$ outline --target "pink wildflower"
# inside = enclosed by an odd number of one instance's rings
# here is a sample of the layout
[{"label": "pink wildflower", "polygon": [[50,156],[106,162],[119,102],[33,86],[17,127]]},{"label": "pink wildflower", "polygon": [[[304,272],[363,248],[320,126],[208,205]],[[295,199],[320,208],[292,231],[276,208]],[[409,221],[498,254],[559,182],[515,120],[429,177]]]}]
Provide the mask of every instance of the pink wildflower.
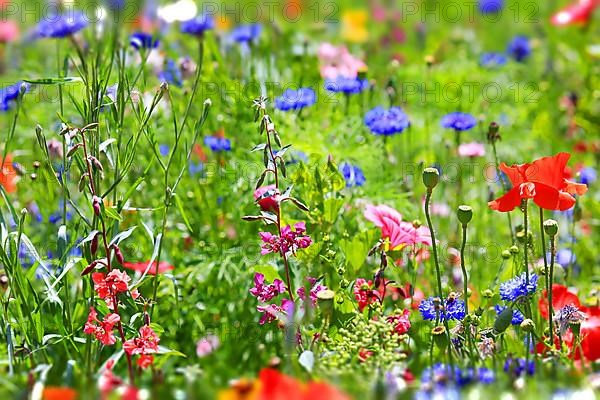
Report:
[{"label": "pink wildflower", "polygon": [[458,150],[458,154],[462,157],[481,157],[485,155],[485,148],[483,144],[475,142],[469,143],[464,143],[459,146]]},{"label": "pink wildflower", "polygon": [[279,194],[277,190],[275,185],[271,185],[258,188],[254,193],[254,197],[260,207],[264,211],[277,211],[279,207]]},{"label": "pink wildflower", "polygon": [[286,254],[290,252],[295,255],[297,250],[309,247],[312,243],[311,237],[303,235],[306,231],[305,222],[299,222],[294,225],[294,230],[288,225],[281,230],[281,237],[267,232],[260,232],[259,234],[263,243],[261,246],[261,254],[264,255],[271,253],[284,253]]},{"label": "pink wildflower", "polygon": [[89,312],[88,319],[84,327],[84,333],[87,334],[94,335],[103,345],[113,345],[116,341],[113,330],[115,325],[121,320],[118,314],[113,313],[107,314],[101,322],[97,317],[97,312],[92,306]]},{"label": "pink wildflower", "polygon": [[197,342],[196,349],[196,354],[200,357],[204,357],[212,353],[219,345],[219,337],[212,335],[210,335],[201,339]]},{"label": "pink wildflower", "polygon": [[366,280],[362,278],[358,278],[355,282],[353,292],[354,290],[354,296],[358,303],[359,310],[362,312],[365,307],[379,300],[380,299],[380,295],[379,291],[373,289],[373,282],[370,280]]},{"label": "pink wildflower", "polygon": [[[318,300],[317,295],[320,291],[328,289],[327,287],[318,283],[316,278],[308,277],[307,279],[310,284],[310,288],[309,297],[311,301],[312,307],[316,306],[317,300]],[[296,290],[299,297],[304,301],[306,301],[305,287],[301,287]]]},{"label": "pink wildflower", "polygon": [[408,309],[405,309],[402,314],[397,314],[387,317],[386,320],[389,324],[391,324],[393,328],[392,328],[395,333],[402,335],[407,333],[411,326],[409,318],[410,313]]},{"label": "pink wildflower", "polygon": [[286,290],[285,286],[281,280],[275,279],[272,284],[266,285],[264,283],[264,275],[260,273],[256,273],[254,279],[254,287],[250,289],[251,295],[255,297],[262,302],[268,302]]}]

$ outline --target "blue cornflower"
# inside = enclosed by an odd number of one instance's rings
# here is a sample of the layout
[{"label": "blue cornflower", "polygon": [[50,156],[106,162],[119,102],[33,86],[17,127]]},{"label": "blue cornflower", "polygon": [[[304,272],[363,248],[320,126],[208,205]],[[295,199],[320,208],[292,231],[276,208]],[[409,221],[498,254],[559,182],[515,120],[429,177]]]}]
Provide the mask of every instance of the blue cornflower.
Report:
[{"label": "blue cornflower", "polygon": [[88,21],[85,15],[80,12],[72,12],[72,13],[55,16],[48,16],[48,19],[41,21],[38,25],[36,31],[38,37],[45,38],[63,38],[74,34],[83,29],[88,25]]},{"label": "blue cornflower", "polygon": [[507,50],[508,54],[518,62],[524,61],[531,53],[531,49],[528,38],[524,36],[515,36],[509,44]]},{"label": "blue cornflower", "polygon": [[[8,111],[12,103],[18,99],[20,91],[23,84],[23,82],[18,82],[16,83],[0,89],[0,111]],[[27,91],[30,85],[25,84],[25,90]]]},{"label": "blue cornflower", "polygon": [[366,181],[364,174],[361,168],[355,165],[348,163],[344,162],[340,164],[339,168],[346,182],[346,187],[363,186]]},{"label": "blue cornflower", "polygon": [[35,258],[33,254],[25,244],[21,242],[19,247],[18,256],[20,262],[22,267],[27,268],[31,267],[35,262]]},{"label": "blue cornflower", "polygon": [[181,23],[181,32],[184,33],[196,36],[201,36],[205,31],[214,29],[214,20],[210,15],[202,14],[194,18]]},{"label": "blue cornflower", "polygon": [[477,119],[470,114],[461,112],[453,112],[444,116],[441,121],[441,126],[445,128],[452,129],[456,131],[464,131],[472,129],[477,123]]},{"label": "blue cornflower", "polygon": [[126,0],[106,0],[107,5],[111,10],[116,11],[122,10],[125,6]]},{"label": "blue cornflower", "polygon": [[[57,224],[63,220],[63,215],[62,211],[57,211],[57,212],[50,214],[48,218],[48,222],[52,224]],[[66,215],[66,220],[69,221],[72,219],[73,215],[71,211],[67,211],[65,217]]]},{"label": "blue cornflower", "polygon": [[231,143],[229,139],[215,136],[206,136],[204,139],[204,144],[209,147],[212,151],[216,152],[229,151],[231,150]]},{"label": "blue cornflower", "polygon": [[502,9],[504,5],[504,1],[502,0],[479,0],[479,9],[482,14],[495,13],[500,12]]},{"label": "blue cornflower", "polygon": [[495,52],[488,52],[481,54],[479,62],[482,67],[492,68],[500,66],[506,64],[508,58],[504,54]]},{"label": "blue cornflower", "polygon": [[558,250],[555,261],[564,268],[568,267],[571,263],[576,261],[576,258],[571,249],[565,248]]},{"label": "blue cornflower", "polygon": [[299,88],[298,90],[288,89],[283,92],[283,94],[275,99],[275,107],[280,110],[284,111],[293,110],[299,110],[306,107],[313,105],[316,101],[316,96],[315,91],[311,88]]},{"label": "blue cornflower", "polygon": [[364,118],[365,123],[374,134],[387,136],[390,135],[403,132],[410,124],[408,117],[399,107],[392,107],[388,110],[387,110],[380,106],[378,106],[367,112]]},{"label": "blue cornflower", "polygon": [[588,185],[592,184],[592,183],[596,182],[597,178],[597,171],[592,167],[587,167],[582,169],[579,173],[580,184],[581,183]]},{"label": "blue cornflower", "polygon": [[137,50],[144,49],[154,49],[158,47],[159,41],[152,36],[151,34],[143,32],[134,32],[130,37],[130,45]]},{"label": "blue cornflower", "polygon": [[516,377],[520,377],[524,373],[531,376],[535,374],[535,363],[532,359],[528,362],[522,358],[508,358],[504,365],[504,370],[505,372],[514,374]]},{"label": "blue cornflower", "polygon": [[531,274],[529,278],[529,284],[526,283],[526,276],[524,272],[522,274],[502,283],[500,286],[499,291],[501,299],[507,301],[514,301],[521,297],[530,295],[536,291],[537,287],[538,276],[535,274]]},{"label": "blue cornflower", "polygon": [[189,174],[192,176],[198,175],[202,175],[204,172],[204,164],[201,162],[193,163],[195,162],[190,162],[188,166]]},{"label": "blue cornflower", "polygon": [[440,320],[449,320],[453,319],[458,320],[462,320],[465,316],[465,305],[463,301],[458,299],[445,299],[443,302],[443,310],[436,310],[436,303],[440,306],[441,301],[433,297],[429,297],[429,298],[422,300],[419,306],[419,310],[425,320],[435,320],[438,312],[440,315]]},{"label": "blue cornflower", "polygon": [[[525,318],[524,316],[519,310],[513,309],[513,314],[511,322],[512,325],[520,325],[523,321]],[[496,305],[495,307],[495,311],[497,315],[499,315],[507,308],[504,306]]]},{"label": "blue cornflower", "polygon": [[262,31],[262,25],[258,24],[249,24],[237,26],[231,33],[231,39],[239,43],[246,44],[257,39],[260,35]]},{"label": "blue cornflower", "polygon": [[158,77],[161,82],[166,82],[171,85],[174,85],[178,87],[183,87],[183,77],[180,69],[174,60],[168,59],[164,68],[160,73]]},{"label": "blue cornflower", "polygon": [[329,79],[325,81],[325,89],[331,92],[338,93],[352,94],[356,94],[361,92],[369,87],[368,80],[364,79],[356,78],[348,78],[340,76],[334,79]]},{"label": "blue cornflower", "polygon": [[159,144],[159,154],[164,157],[168,156],[170,152],[170,148],[169,146],[165,144],[161,144],[160,146]]}]

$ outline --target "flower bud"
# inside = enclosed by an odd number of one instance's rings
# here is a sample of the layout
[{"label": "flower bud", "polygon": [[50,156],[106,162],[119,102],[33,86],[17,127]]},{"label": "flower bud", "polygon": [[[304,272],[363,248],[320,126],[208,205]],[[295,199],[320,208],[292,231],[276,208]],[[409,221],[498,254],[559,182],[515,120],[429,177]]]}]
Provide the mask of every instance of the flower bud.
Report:
[{"label": "flower bud", "polygon": [[91,254],[94,255],[96,254],[98,247],[98,234],[95,234],[91,241],[90,248]]},{"label": "flower bud", "polygon": [[519,247],[515,245],[514,245],[510,247],[509,250],[512,254],[518,254],[519,252]]},{"label": "flower bud", "polygon": [[423,182],[427,189],[432,190],[439,182],[439,172],[436,168],[432,168],[431,167],[427,168],[424,168],[422,176]]},{"label": "flower bud", "polygon": [[93,199],[93,207],[94,213],[96,216],[100,216],[101,210],[101,198],[97,196],[94,196]]},{"label": "flower bud", "polygon": [[499,126],[496,122],[492,122],[489,126],[487,136],[488,141],[492,143],[493,143],[500,139],[499,130]]},{"label": "flower bud", "polygon": [[120,249],[117,245],[113,245],[113,248],[115,256],[118,262],[122,265],[124,264],[124,258]]},{"label": "flower bud", "polygon": [[533,320],[529,319],[525,319],[521,322],[520,326],[523,331],[528,332],[532,332],[535,328],[535,324]]},{"label": "flower bud", "polygon": [[511,258],[511,251],[507,249],[506,249],[501,252],[501,255],[503,259],[507,259]]},{"label": "flower bud", "polygon": [[485,289],[482,294],[484,298],[492,298],[494,295],[493,291],[489,289]]},{"label": "flower bud", "polygon": [[413,220],[412,224],[415,229],[417,229],[422,226],[422,222],[420,220],[416,219],[414,220]]},{"label": "flower bud", "polygon": [[550,236],[556,236],[558,232],[558,222],[552,219],[547,219],[543,224],[544,232]]},{"label": "flower bud", "polygon": [[505,331],[511,324],[513,316],[513,309],[510,307],[506,307],[497,317],[494,323],[494,329],[497,333],[501,333]]},{"label": "flower bud", "polygon": [[472,220],[473,212],[471,207],[466,205],[462,205],[458,207],[457,212],[457,216],[462,225],[465,226]]}]

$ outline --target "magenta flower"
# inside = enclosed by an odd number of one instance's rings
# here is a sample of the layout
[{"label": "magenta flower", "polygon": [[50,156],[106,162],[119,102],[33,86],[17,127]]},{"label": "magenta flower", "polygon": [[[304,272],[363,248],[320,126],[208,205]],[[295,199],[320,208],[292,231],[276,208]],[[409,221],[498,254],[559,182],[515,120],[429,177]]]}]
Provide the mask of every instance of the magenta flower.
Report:
[{"label": "magenta flower", "polygon": [[[316,278],[308,277],[307,279],[309,282],[311,287],[310,290],[309,297],[311,301],[312,307],[316,306],[317,300],[318,300],[317,295],[321,290],[327,290],[327,287],[318,283]],[[306,301],[305,287],[299,287],[296,292],[299,298],[300,298],[304,301]]]},{"label": "magenta flower", "polygon": [[411,323],[409,319],[409,315],[410,313],[408,309],[405,309],[402,314],[395,314],[386,318],[387,323],[389,323],[394,328],[392,328],[395,333],[402,335],[407,333],[411,326]]},{"label": "magenta flower", "polygon": [[254,286],[250,290],[251,295],[257,298],[261,302],[268,302],[281,293],[285,292],[286,288],[283,282],[279,279],[275,279],[272,284],[264,285],[264,275],[260,273],[256,273],[254,279]]},{"label": "magenta flower", "polygon": [[199,357],[204,357],[212,353],[218,347],[220,342],[218,337],[214,335],[209,335],[204,338],[200,339],[197,343],[196,348],[196,352]]},{"label": "magenta flower", "polygon": [[303,235],[306,230],[304,222],[299,222],[294,225],[294,230],[288,225],[281,229],[281,237],[267,232],[259,232],[259,234],[263,243],[261,246],[261,254],[264,255],[271,253],[282,253],[286,254],[291,253],[295,255],[297,250],[307,248],[313,243],[309,236]]},{"label": "magenta flower", "polygon": [[263,314],[259,322],[260,325],[264,325],[266,323],[270,323],[278,319],[281,319],[288,314],[293,304],[289,299],[283,299],[280,307],[278,304],[271,304],[264,306],[257,306],[258,311]]}]

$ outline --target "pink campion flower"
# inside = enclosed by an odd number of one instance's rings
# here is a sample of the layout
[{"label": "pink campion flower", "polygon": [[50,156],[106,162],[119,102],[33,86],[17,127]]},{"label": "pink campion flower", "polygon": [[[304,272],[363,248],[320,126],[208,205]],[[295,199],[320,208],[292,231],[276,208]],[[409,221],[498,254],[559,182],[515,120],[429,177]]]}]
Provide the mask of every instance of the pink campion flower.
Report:
[{"label": "pink campion flower", "polygon": [[254,279],[254,286],[249,290],[252,296],[256,297],[259,301],[264,303],[268,302],[280,294],[285,292],[286,288],[283,282],[279,279],[275,279],[272,284],[264,285],[264,274],[256,273]]},{"label": "pink campion flower", "polygon": [[144,324],[139,330],[139,337],[128,340],[123,344],[123,348],[127,354],[132,355],[136,354],[145,355],[155,353],[158,351],[158,344],[160,340],[157,334],[153,330],[150,326]]},{"label": "pink campion flower", "polygon": [[364,212],[364,217],[368,220],[374,223],[377,227],[382,228],[386,222],[390,221],[399,224],[402,222],[402,215],[396,210],[386,205],[380,205],[376,206],[372,205],[367,205]]},{"label": "pink campion flower", "polygon": [[7,43],[15,41],[19,36],[19,28],[18,24],[14,21],[10,20],[4,20],[0,22],[0,43]]},{"label": "pink campion flower", "polygon": [[318,50],[318,56],[320,63],[320,72],[322,77],[326,79],[335,79],[339,77],[350,78],[356,78],[359,72],[366,70],[366,64],[361,60],[350,54],[345,46],[336,47],[329,43],[322,43]]},{"label": "pink campion flower", "polygon": [[401,314],[397,314],[387,317],[386,320],[392,326],[392,330],[396,333],[401,335],[405,334],[410,330],[411,324],[409,318],[410,311],[406,308]]},{"label": "pink campion flower", "polygon": [[109,360],[106,365],[101,374],[98,380],[98,387],[101,395],[101,399],[106,399],[111,392],[116,389],[123,384],[123,380],[119,376],[114,375],[113,370],[115,360]]},{"label": "pink campion flower", "polygon": [[459,146],[458,151],[459,156],[464,157],[468,157],[472,158],[477,157],[483,157],[485,154],[485,148],[483,144],[475,142],[468,143],[464,143]]},{"label": "pink campion flower", "polygon": [[[317,296],[319,292],[323,290],[327,290],[327,287],[318,283],[316,278],[308,277],[307,279],[310,284],[310,288],[309,297],[311,301],[312,307],[316,306],[318,298]],[[305,291],[306,291],[305,287],[299,287],[296,292],[299,298],[305,301],[307,301]]]},{"label": "pink campion flower", "polygon": [[219,338],[214,335],[209,335],[204,338],[200,339],[197,343],[196,348],[196,353],[198,357],[204,357],[210,354],[215,351],[218,347],[220,343]]},{"label": "pink campion flower", "polygon": [[[278,193],[275,185],[268,185],[256,189],[254,193],[254,197],[260,207],[264,211],[277,211],[279,207],[279,193]],[[269,192],[272,192],[272,195],[265,197],[261,197]]]},{"label": "pink campion flower", "polygon": [[113,313],[107,314],[101,322],[97,317],[97,312],[92,306],[89,312],[88,319],[83,330],[85,334],[94,335],[103,345],[113,345],[116,341],[113,331],[115,325],[119,323],[120,319],[118,314]]},{"label": "pink campion flower", "polygon": [[373,289],[373,282],[370,280],[366,280],[362,278],[358,278],[355,282],[353,290],[356,301],[357,299],[359,310],[362,312],[366,306],[375,302],[380,299],[380,292]]},{"label": "pink campion flower", "polygon": [[382,229],[386,236],[390,242],[390,248],[393,250],[400,250],[407,246],[425,245],[430,246],[432,245],[431,235],[428,227],[424,226],[416,226],[412,223],[406,222],[402,222],[399,224],[394,224],[386,223]]}]

